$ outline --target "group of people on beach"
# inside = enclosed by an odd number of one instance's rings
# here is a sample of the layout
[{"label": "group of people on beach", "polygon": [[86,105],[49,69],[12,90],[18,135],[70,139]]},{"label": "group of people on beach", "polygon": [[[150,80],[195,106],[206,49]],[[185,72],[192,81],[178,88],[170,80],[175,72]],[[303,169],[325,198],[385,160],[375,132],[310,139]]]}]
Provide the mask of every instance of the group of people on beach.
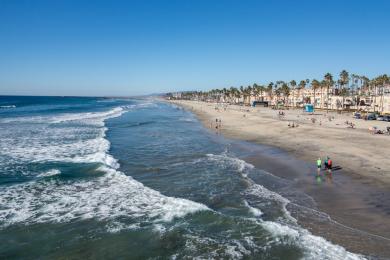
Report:
[{"label": "group of people on beach", "polygon": [[300,125],[297,123],[293,123],[295,122],[290,123],[289,121],[288,126],[290,128],[298,127]]},{"label": "group of people on beach", "polygon": [[355,129],[356,127],[356,126],[353,122],[349,122],[348,120],[344,122],[347,126],[349,128]]},{"label": "group of people on beach", "polygon": [[322,164],[324,164],[324,167],[326,171],[330,174],[332,173],[332,161],[329,157],[328,155],[322,162],[321,158],[318,158],[316,162],[317,166],[317,173],[319,176],[322,168]]},{"label": "group of people on beach", "polygon": [[[221,131],[222,125],[222,120],[217,118],[215,120],[215,129],[216,133],[219,133],[220,129]],[[210,128],[213,128],[213,120],[210,125]]]},{"label": "group of people on beach", "polygon": [[279,120],[280,120],[284,119],[286,115],[284,111],[278,111],[278,116]]}]

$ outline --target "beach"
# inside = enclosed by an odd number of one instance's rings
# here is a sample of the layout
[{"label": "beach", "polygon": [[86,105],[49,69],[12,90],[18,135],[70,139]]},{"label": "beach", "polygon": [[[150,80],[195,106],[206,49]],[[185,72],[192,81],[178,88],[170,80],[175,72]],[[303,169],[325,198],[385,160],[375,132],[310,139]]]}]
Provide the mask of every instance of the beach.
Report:
[{"label": "beach", "polygon": [[[308,114],[300,110],[283,110],[284,115],[279,117],[279,111],[261,107],[254,108],[250,107],[181,100],[173,102],[196,114],[205,127],[216,133],[234,139],[246,141],[264,146],[260,152],[253,156],[249,156],[244,160],[282,178],[292,181],[291,188],[299,190],[313,198],[319,210],[328,214],[335,221],[347,229],[317,223],[317,220],[301,218],[301,224],[314,232],[344,246],[348,249],[362,253],[367,251],[385,258],[389,257],[390,233],[390,206],[388,202],[390,198],[390,165],[387,159],[390,149],[389,136],[369,133],[368,128],[374,125],[383,130],[388,126],[389,122],[368,121],[353,119],[351,113],[345,113],[341,115],[335,112],[317,111],[313,114]],[[328,155],[333,161],[334,168],[332,180],[328,182],[325,176],[322,185],[315,182],[316,171],[315,162],[318,157],[323,158]],[[349,227],[361,235],[347,234]],[[355,128],[347,127],[346,121],[353,122]],[[222,123],[215,129],[217,117]],[[288,126],[294,124],[294,128]]]},{"label": "beach", "polygon": [[[183,106],[197,114],[207,128],[217,118],[222,120],[221,132],[228,137],[270,145],[280,148],[302,159],[314,162],[319,157],[329,156],[334,162],[345,170],[350,171],[357,175],[368,177],[385,184],[390,184],[390,161],[388,157],[390,153],[390,139],[388,135],[374,135],[368,132],[369,127],[376,126],[383,131],[390,123],[381,121],[367,121],[359,119],[353,119],[351,113],[341,115],[334,112],[327,113],[323,111],[316,112],[312,115],[304,112],[300,109],[290,110],[284,110],[285,115],[280,118],[277,110],[262,107],[258,108],[230,105],[224,110],[223,106],[218,104],[192,101],[175,101],[175,103]],[[354,129],[346,126],[345,121],[352,122],[356,125]],[[287,125],[293,123],[299,126],[292,128]],[[315,123],[312,122],[311,118],[315,118]],[[332,122],[327,118],[332,116]]]},{"label": "beach", "polygon": [[[275,148],[227,138],[204,127],[193,113],[174,105],[155,99],[71,97],[24,97],[0,96],[0,105],[12,107],[0,111],[0,205],[0,258],[113,258],[148,259],[152,258],[175,259],[191,258],[216,259],[362,259],[366,256],[388,257],[387,246],[380,238],[369,233],[369,242],[348,244],[342,241],[363,241],[367,234],[345,227],[330,220],[300,188],[301,183],[278,177],[282,175],[300,177],[303,169],[311,170],[303,162]],[[295,165],[287,172],[284,163]],[[332,231],[330,236],[320,230]],[[379,218],[377,223],[385,223]]]}]

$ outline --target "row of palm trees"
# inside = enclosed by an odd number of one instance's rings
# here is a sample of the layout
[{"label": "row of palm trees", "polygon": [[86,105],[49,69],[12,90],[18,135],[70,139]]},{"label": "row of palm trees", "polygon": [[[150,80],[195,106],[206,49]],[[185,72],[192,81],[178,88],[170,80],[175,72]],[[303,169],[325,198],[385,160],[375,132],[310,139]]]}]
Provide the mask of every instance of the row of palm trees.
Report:
[{"label": "row of palm trees", "polygon": [[[305,79],[298,81],[292,80],[288,82],[282,81],[271,82],[266,85],[260,85],[255,83],[251,86],[243,87],[245,86],[217,89],[213,89],[209,91],[199,91],[183,92],[181,97],[183,99],[211,100],[216,101],[227,100],[231,103],[238,103],[241,99],[245,104],[250,104],[250,98],[254,96],[256,100],[260,100],[266,93],[271,99],[275,97],[277,101],[286,105],[286,100],[294,89],[293,94],[298,96],[304,103],[315,103],[316,91],[320,90],[322,104],[320,104],[324,109],[325,103],[323,97],[324,89],[326,89],[326,108],[328,109],[329,95],[342,96],[342,103],[337,106],[344,109],[345,98],[353,96],[357,104],[362,96],[367,97],[373,97],[376,104],[376,98],[381,97],[383,100],[384,91],[384,87],[390,84],[390,78],[386,74],[380,75],[372,79],[361,75],[351,74],[344,69],[339,75],[339,79],[336,81],[331,73],[326,73],[322,80],[312,79],[313,80]],[[315,99],[311,101],[311,97],[305,97],[303,89],[311,88]],[[296,107],[299,104],[290,104],[288,105]]]}]

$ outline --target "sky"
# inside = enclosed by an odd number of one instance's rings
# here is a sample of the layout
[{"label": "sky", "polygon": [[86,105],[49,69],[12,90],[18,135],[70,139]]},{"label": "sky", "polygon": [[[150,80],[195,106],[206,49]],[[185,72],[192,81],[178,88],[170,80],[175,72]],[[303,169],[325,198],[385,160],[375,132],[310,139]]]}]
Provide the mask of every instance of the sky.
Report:
[{"label": "sky", "polygon": [[336,77],[343,68],[352,73],[373,77],[385,73],[390,74],[390,1],[370,0],[365,1],[355,0],[299,0],[291,1],[273,0],[242,1],[202,0],[168,0],[114,1],[56,0],[42,1],[0,0],[0,95],[70,95],[93,96],[125,96],[188,90],[204,90],[234,86],[258,84],[266,84],[271,81],[283,80],[322,79],[325,73],[330,72]]}]

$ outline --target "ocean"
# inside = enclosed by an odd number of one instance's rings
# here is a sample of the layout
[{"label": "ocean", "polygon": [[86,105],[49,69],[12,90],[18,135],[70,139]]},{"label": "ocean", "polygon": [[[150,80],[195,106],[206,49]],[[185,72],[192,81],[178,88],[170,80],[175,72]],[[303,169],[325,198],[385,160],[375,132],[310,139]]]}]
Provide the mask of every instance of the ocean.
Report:
[{"label": "ocean", "polygon": [[278,192],[278,187],[283,184],[284,180],[243,160],[239,149],[235,148],[234,141],[226,139],[204,128],[193,114],[174,105],[155,99],[92,98],[70,97],[24,97],[0,96],[0,258],[11,258],[164,259],[359,259],[364,257],[351,253],[300,226],[287,207],[291,200]]}]

